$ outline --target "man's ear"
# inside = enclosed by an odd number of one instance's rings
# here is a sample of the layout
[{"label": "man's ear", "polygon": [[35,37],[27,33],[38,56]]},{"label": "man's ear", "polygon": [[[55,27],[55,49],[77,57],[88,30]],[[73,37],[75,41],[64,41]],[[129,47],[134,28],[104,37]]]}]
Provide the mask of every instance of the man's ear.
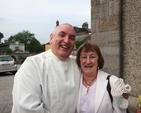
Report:
[{"label": "man's ear", "polygon": [[50,37],[50,45],[52,43],[53,35],[51,32]]}]

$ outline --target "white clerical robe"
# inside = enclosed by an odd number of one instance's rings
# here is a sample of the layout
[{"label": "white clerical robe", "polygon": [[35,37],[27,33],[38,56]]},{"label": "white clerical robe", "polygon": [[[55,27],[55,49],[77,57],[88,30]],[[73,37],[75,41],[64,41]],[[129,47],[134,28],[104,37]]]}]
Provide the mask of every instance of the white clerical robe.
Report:
[{"label": "white clerical robe", "polygon": [[42,53],[34,56],[28,57],[24,62],[18,71],[15,76],[13,90],[13,102],[12,113],[75,113],[76,108],[78,99],[80,79],[80,71],[78,68],[76,62],[75,64],[75,59],[70,58],[66,59],[68,60],[62,61],[59,59],[53,54],[51,50]]}]

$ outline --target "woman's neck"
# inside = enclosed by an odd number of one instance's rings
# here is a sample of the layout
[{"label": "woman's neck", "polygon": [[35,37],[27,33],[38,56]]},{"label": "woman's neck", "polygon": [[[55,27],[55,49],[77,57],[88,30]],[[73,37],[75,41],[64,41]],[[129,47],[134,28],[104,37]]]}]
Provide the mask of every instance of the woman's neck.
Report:
[{"label": "woman's neck", "polygon": [[97,79],[97,75],[90,76],[84,75],[83,76],[83,85],[87,87],[87,86],[91,86],[96,80]]}]

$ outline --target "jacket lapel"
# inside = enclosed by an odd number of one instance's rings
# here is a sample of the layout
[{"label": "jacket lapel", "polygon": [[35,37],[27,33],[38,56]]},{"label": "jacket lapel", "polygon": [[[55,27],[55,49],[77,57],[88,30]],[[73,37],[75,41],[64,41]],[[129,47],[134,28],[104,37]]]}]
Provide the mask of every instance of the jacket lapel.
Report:
[{"label": "jacket lapel", "polygon": [[95,113],[97,113],[97,112],[99,108],[103,98],[106,90],[107,82],[106,77],[108,76],[104,76],[107,74],[105,73],[103,73],[103,72],[99,70],[98,73],[96,87],[96,91],[95,104]]}]

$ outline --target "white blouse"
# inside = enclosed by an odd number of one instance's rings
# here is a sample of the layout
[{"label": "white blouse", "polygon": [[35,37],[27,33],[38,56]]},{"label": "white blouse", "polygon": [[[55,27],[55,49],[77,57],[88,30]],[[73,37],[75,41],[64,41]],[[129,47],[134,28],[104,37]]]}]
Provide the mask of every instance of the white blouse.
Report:
[{"label": "white blouse", "polygon": [[81,92],[80,107],[80,113],[94,113],[95,109],[95,102],[96,88],[96,81],[90,88],[88,93],[87,94],[87,89],[83,84]]}]

